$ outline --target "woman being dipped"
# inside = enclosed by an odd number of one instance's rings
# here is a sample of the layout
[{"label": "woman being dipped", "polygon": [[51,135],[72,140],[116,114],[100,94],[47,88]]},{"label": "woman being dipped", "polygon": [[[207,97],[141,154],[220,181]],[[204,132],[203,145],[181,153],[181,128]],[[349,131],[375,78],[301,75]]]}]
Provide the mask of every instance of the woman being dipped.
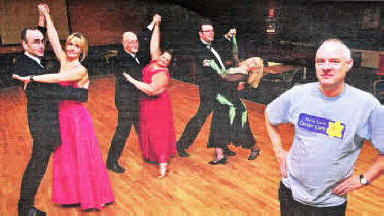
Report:
[{"label": "woman being dipped", "polygon": [[213,111],[208,144],[208,148],[215,148],[215,158],[208,163],[212,165],[222,164],[226,164],[227,160],[223,151],[231,143],[237,146],[251,150],[248,160],[254,160],[259,154],[260,150],[255,143],[249,124],[248,117],[245,105],[241,100],[239,96],[238,91],[243,89],[246,81],[253,88],[257,87],[261,77],[263,74],[263,60],[257,57],[253,57],[241,62],[239,60],[237,53],[238,50],[235,35],[236,31],[229,32],[232,33],[229,37],[231,38],[233,45],[233,56],[238,67],[229,68],[228,70],[223,70],[212,60],[204,60],[203,65],[207,67],[212,67],[220,75],[221,79],[219,91],[217,95],[216,94],[217,105]]},{"label": "woman being dipped", "polygon": [[172,57],[170,51],[161,52],[160,47],[160,28],[161,16],[156,16],[154,25],[155,24],[150,43],[151,62],[143,69],[143,82],[135,80],[130,75],[125,74],[126,79],[147,95],[140,97],[139,116],[139,135],[143,158],[147,161],[159,164],[159,173],[158,178],[162,178],[166,176],[167,172],[167,163],[170,157],[176,154],[176,141],[173,122],[173,117],[170,98],[167,89],[170,79],[168,71],[168,66]]},{"label": "woman being dipped", "polygon": [[[114,201],[111,186],[94,131],[91,117],[81,102],[67,100],[61,102],[59,106],[59,116],[61,139],[61,144],[55,151],[53,155],[53,185],[52,198],[53,202],[60,204],[80,204],[81,209],[100,209],[106,204]],[[31,81],[50,83],[59,83],[64,86],[70,85],[80,88],[87,88],[89,84],[87,69],[80,62],[84,59],[87,54],[88,46],[86,39],[81,33],[73,33],[66,39],[65,50],[62,49],[57,32],[50,16],[48,6],[41,3],[38,7],[40,13],[45,17],[47,24],[47,33],[54,52],[60,63],[60,69],[59,73],[34,76],[22,77],[15,75],[13,77],[27,83]]]}]

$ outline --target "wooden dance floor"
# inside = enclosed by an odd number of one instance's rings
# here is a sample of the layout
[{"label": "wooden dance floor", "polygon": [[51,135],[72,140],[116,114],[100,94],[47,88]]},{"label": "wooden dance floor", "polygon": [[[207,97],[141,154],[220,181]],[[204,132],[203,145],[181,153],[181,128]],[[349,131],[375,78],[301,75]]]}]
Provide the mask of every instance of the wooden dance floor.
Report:
[{"label": "wooden dance floor", "polygon": [[[118,174],[108,171],[116,202],[105,207],[100,211],[83,212],[77,207],[64,207],[54,204],[51,200],[52,178],[52,159],[36,196],[36,206],[45,211],[51,216],[104,215],[110,216],[131,215],[279,215],[279,205],[277,193],[280,180],[279,170],[272,149],[271,143],[267,137],[264,125],[264,105],[246,101],[251,127],[254,135],[261,150],[260,156],[254,161],[247,161],[249,150],[231,147],[238,155],[230,157],[227,165],[210,166],[207,162],[213,158],[213,150],[206,148],[209,133],[210,117],[203,127],[195,142],[187,151],[192,155],[187,158],[176,157],[171,159],[169,176],[164,179],[155,179],[159,167],[143,161],[136,133],[133,129],[127,142],[119,162],[128,170],[123,174]],[[17,215],[17,205],[22,175],[29,159],[31,148],[31,139],[28,128],[26,116],[26,99],[22,90],[18,88],[8,88],[0,90],[0,206],[0,215],[5,216]],[[91,115],[104,160],[105,160],[117,121],[117,114],[114,104],[114,79],[111,75],[92,79],[90,88],[89,101],[86,106]],[[180,136],[188,120],[193,116],[199,105],[198,89],[195,85],[172,80],[169,90],[171,95],[175,126],[176,136]],[[348,195],[347,215],[384,215],[384,178],[381,177],[370,185]],[[357,173],[363,172],[375,159],[377,153],[369,144],[365,143],[355,169]],[[293,126],[284,124],[281,128],[284,145],[288,147],[292,138]]]}]

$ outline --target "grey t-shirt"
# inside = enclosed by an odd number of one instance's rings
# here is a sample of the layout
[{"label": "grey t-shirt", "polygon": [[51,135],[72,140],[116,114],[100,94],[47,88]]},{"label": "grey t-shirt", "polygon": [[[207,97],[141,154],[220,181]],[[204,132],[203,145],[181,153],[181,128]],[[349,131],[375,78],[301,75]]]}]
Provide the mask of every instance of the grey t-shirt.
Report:
[{"label": "grey t-shirt", "polygon": [[292,190],[293,198],[297,201],[307,205],[322,207],[342,205],[346,200],[346,196],[341,197],[331,194],[332,189],[338,181],[347,177],[352,173],[364,139],[371,140],[372,145],[377,149],[380,154],[384,154],[384,127],[379,128],[377,123],[379,114],[384,115],[383,109],[377,99],[368,93],[357,89],[346,84],[343,92],[338,96],[330,98],[322,94],[319,88],[319,82],[296,86],[284,93],[268,105],[266,111],[271,124],[275,125],[286,122],[292,123],[295,127],[294,140],[287,156],[287,178],[282,178],[283,184]]}]

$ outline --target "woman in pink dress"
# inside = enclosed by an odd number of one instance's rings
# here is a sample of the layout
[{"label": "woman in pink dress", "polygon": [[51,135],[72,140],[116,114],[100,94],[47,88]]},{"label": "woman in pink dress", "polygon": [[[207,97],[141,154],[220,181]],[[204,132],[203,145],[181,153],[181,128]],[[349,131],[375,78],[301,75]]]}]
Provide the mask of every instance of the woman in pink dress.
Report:
[{"label": "woman in pink dress", "polygon": [[160,26],[161,18],[157,17],[151,39],[150,44],[150,51],[152,60],[143,70],[143,82],[135,80],[129,74],[124,74],[128,81],[134,85],[140,90],[142,91],[147,95],[140,98],[139,119],[139,135],[143,158],[147,161],[157,163],[159,164],[159,173],[158,178],[162,178],[166,176],[167,170],[167,163],[170,157],[176,154],[176,141],[173,121],[173,117],[170,99],[167,89],[170,79],[167,66],[169,65],[172,56],[168,50],[161,54],[160,45]]},{"label": "woman in pink dress", "polygon": [[[59,116],[61,139],[61,144],[55,151],[53,155],[53,185],[52,198],[53,202],[60,204],[80,204],[81,209],[101,209],[104,205],[114,201],[112,190],[109,179],[95,135],[91,117],[81,102],[67,100],[61,102],[59,106]],[[55,54],[61,65],[59,73],[24,77],[13,76],[16,78],[27,83],[31,81],[51,83],[59,83],[62,85],[70,85],[80,88],[88,88],[89,83],[87,69],[80,63],[85,57],[87,53],[88,47],[87,41],[83,35],[79,33],[73,33],[67,39],[65,45],[65,52],[61,47],[58,35],[50,16],[48,7],[45,5],[39,5],[39,12],[44,15],[47,23],[47,31],[49,40],[53,48]]]}]

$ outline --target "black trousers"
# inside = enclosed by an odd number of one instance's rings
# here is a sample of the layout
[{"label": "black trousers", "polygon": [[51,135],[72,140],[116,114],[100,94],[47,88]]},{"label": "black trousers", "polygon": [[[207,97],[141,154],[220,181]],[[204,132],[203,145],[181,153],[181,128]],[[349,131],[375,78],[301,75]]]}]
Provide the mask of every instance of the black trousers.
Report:
[{"label": "black trousers", "polygon": [[190,119],[185,128],[177,144],[180,148],[185,149],[192,145],[193,142],[197,136],[206,120],[209,115],[213,110],[216,104],[216,94],[209,93],[209,94],[200,91],[200,102],[199,107],[197,111],[194,116]]},{"label": "black trousers", "polygon": [[328,207],[315,207],[303,204],[294,200],[292,196],[292,191],[288,188],[280,181],[279,195],[280,207],[281,216],[345,216],[347,201],[343,204],[338,206]]},{"label": "black trousers", "polygon": [[118,124],[115,130],[115,132],[112,140],[107,159],[107,164],[117,163],[118,160],[124,148],[126,140],[130,133],[132,124],[135,128],[137,134],[138,132],[138,113],[137,104],[136,106],[129,110],[125,108],[118,109]]},{"label": "black trousers", "polygon": [[32,207],[34,204],[34,198],[43,177],[46,171],[50,156],[52,154],[53,150],[41,147],[46,145],[39,143],[35,140],[34,140],[32,149],[32,153],[29,161],[25,171],[22,178],[20,194],[20,198],[18,204],[18,209],[26,209]]}]

